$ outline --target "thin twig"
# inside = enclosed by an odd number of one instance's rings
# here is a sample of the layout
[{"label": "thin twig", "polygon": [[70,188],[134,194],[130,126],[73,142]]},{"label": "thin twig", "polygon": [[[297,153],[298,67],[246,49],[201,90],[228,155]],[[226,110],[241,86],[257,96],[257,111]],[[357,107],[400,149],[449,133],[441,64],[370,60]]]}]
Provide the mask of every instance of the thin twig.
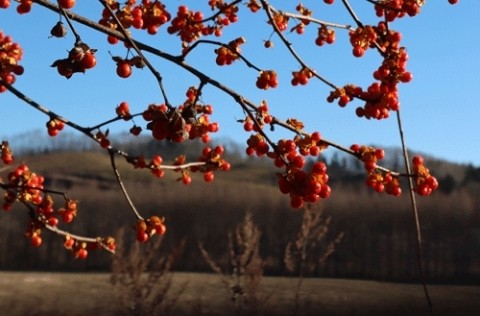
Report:
[{"label": "thin twig", "polygon": [[[433,315],[433,307],[426,282],[426,278],[424,268],[424,263],[422,241],[421,227],[420,222],[418,209],[414,190],[413,179],[412,177],[408,177],[409,194],[410,198],[411,208],[413,213],[414,221],[416,232],[416,238],[417,254],[418,266],[426,300],[430,311],[430,314]],[[411,169],[409,160],[408,150],[406,144],[400,112],[398,109],[397,114],[397,121],[403,153],[403,156],[405,161],[406,173],[410,175],[411,173]]]},{"label": "thin twig", "polygon": [[359,27],[363,27],[363,24],[358,17],[348,1],[349,0],[342,0],[343,3],[345,7],[355,22]]},{"label": "thin twig", "polygon": [[61,16],[65,17],[66,20],[68,25],[75,37],[75,43],[76,45],[82,43],[81,37],[80,36],[76,31],[76,30],[71,22],[69,17],[66,13],[65,9],[59,7],[59,14],[61,14]]},{"label": "thin twig", "polygon": [[68,231],[59,228],[55,226],[50,225],[43,220],[37,216],[32,205],[31,205],[26,202],[22,201],[22,204],[27,208],[32,219],[38,221],[42,224],[44,228],[58,235],[63,236],[74,239],[76,241],[90,243],[94,243],[100,245],[102,248],[111,253],[115,253],[114,249],[108,247],[105,243],[105,238],[99,237],[89,237],[73,234]]},{"label": "thin twig", "polygon": [[[238,93],[214,79],[192,66],[184,62],[183,58],[169,54],[138,41],[130,39],[139,49],[150,53],[173,63],[177,65],[198,78],[202,82],[207,83],[217,88],[233,98],[238,103],[243,107],[243,105],[257,112],[258,108],[253,102],[248,100]],[[88,27],[103,33],[114,36],[124,41],[128,40],[126,36],[121,32],[99,24],[82,16],[69,12],[65,13],[72,19]],[[358,158],[355,153],[348,148],[322,138],[323,142],[344,152]],[[274,117],[274,124],[281,126],[297,134],[308,135],[307,133],[299,131],[293,127]],[[58,7],[45,0],[32,0],[36,3],[58,13]],[[338,88],[334,84],[319,76],[319,79],[334,89]],[[261,0],[267,13],[271,14],[269,10],[270,6],[266,0]],[[381,170],[392,172],[392,175],[401,175],[400,173],[392,171],[382,167],[377,168]],[[288,47],[288,42],[277,28],[277,33],[284,41]],[[274,29],[277,26],[272,21]],[[299,60],[309,69],[300,58]],[[313,75],[318,76],[312,69]]]},{"label": "thin twig", "polygon": [[278,11],[273,8],[272,7],[272,11],[277,12],[285,16],[300,20],[303,20],[311,22],[315,24],[323,25],[328,27],[341,29],[352,30],[353,30],[352,26],[349,24],[342,24],[324,21],[319,19],[308,16],[282,11]]},{"label": "thin twig", "polygon": [[233,53],[238,56],[238,58],[245,62],[245,64],[249,67],[254,69],[260,72],[263,70],[256,66],[246,58],[240,53],[237,51],[233,49],[227,44],[222,43],[217,41],[207,40],[202,39],[197,41],[186,49],[182,56],[185,57],[189,52],[193,51],[194,48],[200,44],[204,43],[207,44],[211,44],[223,47],[228,49]]},{"label": "thin twig", "polygon": [[138,220],[144,220],[144,219],[140,214],[136,208],[127,191],[124,185],[117,167],[116,168],[115,155],[115,151],[109,149],[109,153],[111,164],[112,169],[116,178],[117,182],[120,187],[122,192],[130,207],[130,208],[135,215]]},{"label": "thin twig", "polygon": [[210,21],[215,21],[215,19],[223,13],[229,8],[234,6],[243,1],[244,0],[236,0],[231,3],[228,4],[224,7],[212,15],[198,22],[198,23],[202,23]]},{"label": "thin twig", "polygon": [[274,20],[272,14],[273,10],[270,4],[265,0],[261,0],[262,5],[275,32],[280,38],[294,58],[302,67],[302,68],[307,69],[318,79],[335,90],[339,88],[334,84],[322,76],[321,76],[314,70],[307,65],[294,49],[292,45],[285,37],[279,29]]}]

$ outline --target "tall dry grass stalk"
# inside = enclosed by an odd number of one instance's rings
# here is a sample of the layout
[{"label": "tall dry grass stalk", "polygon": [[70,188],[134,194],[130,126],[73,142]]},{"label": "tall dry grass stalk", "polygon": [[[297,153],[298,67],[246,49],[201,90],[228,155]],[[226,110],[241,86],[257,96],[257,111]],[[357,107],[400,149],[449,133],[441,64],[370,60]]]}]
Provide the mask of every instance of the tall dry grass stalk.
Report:
[{"label": "tall dry grass stalk", "polygon": [[154,238],[146,244],[140,244],[134,241],[130,247],[125,246],[125,229],[121,228],[116,237],[117,244],[116,253],[113,258],[112,265],[111,283],[118,298],[123,308],[122,313],[130,315],[153,315],[166,314],[173,307],[184,290],[186,286],[182,286],[176,293],[171,293],[172,277],[170,271],[174,262],[182,253],[185,242],[185,239],[170,254],[162,254],[160,250],[162,242],[162,238]]},{"label": "tall dry grass stalk", "polygon": [[229,292],[234,308],[235,314],[240,315],[252,315],[261,314],[261,305],[265,302],[268,297],[260,292],[260,285],[264,270],[264,261],[261,257],[259,252],[261,232],[254,223],[251,214],[247,213],[243,221],[237,225],[235,232],[228,232],[228,247],[229,267],[223,270],[210,255],[201,243],[198,244],[203,257],[214,272],[215,272],[221,277],[221,281],[225,284]]},{"label": "tall dry grass stalk", "polygon": [[301,225],[295,240],[288,242],[285,250],[284,263],[288,271],[298,275],[297,287],[295,293],[295,298],[294,315],[298,314],[300,305],[301,287],[305,277],[313,274],[318,267],[322,266],[325,262],[334,252],[337,244],[339,244],[343,238],[343,233],[339,233],[333,240],[329,238],[329,228],[331,221],[331,216],[325,216],[321,208],[314,209],[311,205],[307,205],[305,208]]}]

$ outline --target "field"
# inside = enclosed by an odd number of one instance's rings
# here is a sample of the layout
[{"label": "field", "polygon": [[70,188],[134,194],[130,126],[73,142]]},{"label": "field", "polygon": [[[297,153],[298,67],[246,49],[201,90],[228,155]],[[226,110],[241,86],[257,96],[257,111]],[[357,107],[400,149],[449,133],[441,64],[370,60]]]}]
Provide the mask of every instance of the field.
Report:
[{"label": "field", "polygon": [[[112,290],[108,274],[36,273],[0,272],[0,310],[7,315],[118,315],[121,304]],[[300,307],[296,315],[429,315],[421,285],[387,283],[368,281],[333,279],[305,279],[302,285],[300,295]],[[216,274],[174,273],[171,292],[181,292],[169,314],[174,315],[234,315],[234,306],[229,297],[229,292]],[[433,285],[429,287],[434,307],[434,315],[480,315],[480,286],[457,286]],[[293,315],[297,278],[265,277],[261,284],[261,292],[256,315]]]}]

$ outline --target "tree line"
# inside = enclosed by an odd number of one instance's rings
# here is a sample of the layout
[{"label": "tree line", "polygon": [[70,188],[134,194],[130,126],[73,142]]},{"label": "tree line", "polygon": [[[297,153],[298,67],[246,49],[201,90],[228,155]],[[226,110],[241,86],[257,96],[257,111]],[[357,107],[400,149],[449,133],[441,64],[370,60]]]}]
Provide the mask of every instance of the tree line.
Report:
[{"label": "tree line", "polygon": [[[276,179],[264,164],[248,162],[249,169],[244,169],[247,158],[242,155],[238,145],[231,144],[232,171],[224,177],[219,176],[215,183],[206,184],[198,177],[188,189],[176,180],[175,176],[160,181],[147,174],[141,174],[126,182],[140,209],[153,214],[159,210],[165,215],[168,229],[164,242],[164,251],[171,251],[186,237],[183,254],[173,269],[185,271],[211,271],[200,254],[198,244],[202,243],[214,257],[222,261],[228,260],[227,236],[248,212],[261,232],[261,257],[265,260],[264,272],[273,275],[289,275],[284,263],[285,250],[289,241],[295,240],[301,225],[302,211],[293,211],[288,205],[288,196],[279,196],[275,190]],[[322,277],[361,278],[409,282],[418,280],[413,219],[405,196],[399,199],[378,194],[360,183],[366,179],[361,167],[355,164],[355,160],[340,156],[323,158],[327,163],[335,193],[320,205],[324,215],[331,217],[327,242],[342,233],[344,237],[328,260],[314,270],[310,275]],[[480,188],[480,168],[453,164],[432,158],[431,164],[442,166],[443,175],[439,175],[440,189],[431,198],[419,200],[423,230],[426,273],[430,281],[464,283],[480,281],[480,201],[477,193]],[[66,191],[79,200],[79,213],[72,229],[84,230],[93,236],[98,231],[106,231],[115,236],[114,227],[131,225],[131,214],[125,211],[127,203],[119,199],[113,176],[94,169],[84,170],[81,165],[67,159],[68,149],[30,152],[24,158],[46,178],[50,187]],[[61,249],[63,245],[54,237],[38,249],[31,246],[25,238],[18,238],[27,227],[22,227],[27,212],[18,205],[15,209],[0,216],[0,248],[3,254],[0,258],[0,270],[44,270],[105,271],[110,269],[111,255],[101,252],[93,252],[89,260],[80,262]],[[84,150],[83,159],[95,160],[102,152]],[[163,150],[158,144],[146,142],[142,145],[153,151]],[[175,148],[164,148],[165,152],[175,153]],[[52,158],[59,163],[53,168],[50,164]],[[391,163],[400,163],[393,158]]]}]

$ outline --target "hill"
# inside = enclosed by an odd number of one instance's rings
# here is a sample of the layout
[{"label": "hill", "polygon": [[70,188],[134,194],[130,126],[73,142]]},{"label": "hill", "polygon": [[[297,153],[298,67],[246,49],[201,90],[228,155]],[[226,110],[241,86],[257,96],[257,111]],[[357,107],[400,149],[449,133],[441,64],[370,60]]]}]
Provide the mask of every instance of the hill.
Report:
[{"label": "hill", "polygon": [[[226,237],[248,212],[252,213],[254,221],[262,231],[261,254],[266,261],[266,274],[281,275],[287,274],[283,261],[286,244],[296,238],[302,221],[302,214],[290,209],[287,197],[277,192],[275,170],[270,165],[260,161],[251,161],[239,154],[239,150],[232,143],[232,170],[227,173],[219,173],[213,183],[206,184],[197,176],[189,188],[176,181],[177,174],[169,173],[161,180],[119,161],[118,165],[126,185],[139,209],[145,214],[161,214],[167,218],[168,232],[165,242],[167,248],[173,249],[184,237],[188,238],[183,256],[175,268],[184,271],[209,271],[209,267],[198,252],[198,242],[205,244],[213,257],[225,261],[228,250]],[[328,261],[313,271],[312,275],[404,281],[418,280],[413,221],[407,197],[395,198],[371,192],[364,184],[364,173],[354,160],[338,155],[327,160],[333,195],[321,204],[324,218],[331,217],[328,233],[322,241],[325,246],[342,232],[344,238]],[[430,158],[428,164],[439,178],[442,189],[429,198],[419,200],[423,229],[427,272],[430,280],[437,282],[469,283],[480,281],[480,237],[479,204],[480,169],[470,166],[464,166]],[[91,235],[104,234],[115,235],[118,226],[131,226],[134,219],[120,193],[105,153],[92,150],[74,151],[69,147],[26,152],[19,160],[27,161],[31,169],[45,177],[48,185],[56,190],[67,191],[72,198],[79,200],[79,214],[72,227],[73,231],[84,231]],[[25,239],[19,238],[25,229],[26,210],[18,207],[9,214],[0,215],[0,250],[10,255],[0,257],[0,269],[71,270],[105,270],[110,268],[110,256],[101,252],[95,254],[85,262],[74,261],[62,248],[61,242],[54,236],[47,236],[46,245],[38,249],[32,248]],[[176,152],[171,148],[161,148],[145,143],[151,152]]]}]

